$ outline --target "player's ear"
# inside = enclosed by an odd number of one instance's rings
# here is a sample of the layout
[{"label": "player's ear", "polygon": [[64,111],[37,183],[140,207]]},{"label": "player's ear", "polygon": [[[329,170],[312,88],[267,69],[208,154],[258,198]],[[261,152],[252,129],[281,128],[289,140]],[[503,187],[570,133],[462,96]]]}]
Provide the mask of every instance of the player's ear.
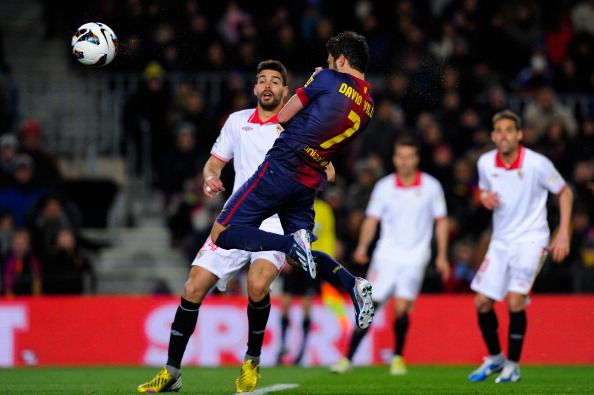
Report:
[{"label": "player's ear", "polygon": [[253,91],[254,96],[257,96],[257,86],[258,85],[254,84]]},{"label": "player's ear", "polygon": [[285,97],[289,96],[290,91],[288,86],[285,86],[283,89],[282,97],[284,98]]},{"label": "player's ear", "polygon": [[520,129],[518,131],[518,141],[522,141],[523,139],[523,131],[524,130]]}]

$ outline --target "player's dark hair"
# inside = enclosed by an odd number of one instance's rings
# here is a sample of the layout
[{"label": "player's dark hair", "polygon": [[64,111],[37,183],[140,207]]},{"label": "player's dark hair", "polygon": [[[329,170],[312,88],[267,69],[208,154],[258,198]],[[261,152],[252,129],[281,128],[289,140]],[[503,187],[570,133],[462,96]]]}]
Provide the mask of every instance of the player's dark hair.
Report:
[{"label": "player's dark hair", "polygon": [[522,128],[522,124],[520,116],[510,110],[506,109],[496,113],[493,117],[492,120],[493,126],[494,126],[496,122],[502,119],[507,119],[512,121],[515,123],[516,129],[520,130]]},{"label": "player's dark hair", "polygon": [[401,146],[405,146],[415,148],[417,153],[421,152],[420,151],[420,148],[417,140],[413,137],[409,135],[405,135],[396,139],[394,143],[394,151],[396,151],[397,147]]},{"label": "player's dark hair", "polygon": [[326,44],[326,49],[331,56],[336,59],[342,54],[349,62],[349,63],[354,69],[364,73],[366,72],[369,64],[369,49],[365,37],[352,31],[345,31],[329,39]]},{"label": "player's dark hair", "polygon": [[272,70],[276,71],[280,73],[282,77],[282,82],[285,87],[288,83],[288,72],[286,68],[280,61],[274,60],[268,59],[270,60],[265,60],[260,62],[257,67],[257,71],[256,75],[258,75],[264,70]]}]

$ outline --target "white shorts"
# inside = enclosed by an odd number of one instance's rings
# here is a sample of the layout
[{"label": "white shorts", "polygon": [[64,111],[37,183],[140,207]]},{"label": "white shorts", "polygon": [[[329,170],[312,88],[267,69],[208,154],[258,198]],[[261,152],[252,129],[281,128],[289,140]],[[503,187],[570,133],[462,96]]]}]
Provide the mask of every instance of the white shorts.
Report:
[{"label": "white shorts", "polygon": [[269,261],[280,271],[285,261],[285,254],[277,251],[268,251],[252,252],[234,249],[230,250],[223,249],[215,245],[209,237],[196,255],[192,265],[199,266],[214,274],[219,279],[216,284],[217,288],[222,292],[226,291],[227,284],[236,274],[240,270],[247,264],[250,264],[258,259],[263,259]]},{"label": "white shorts", "polygon": [[412,250],[384,249],[375,251],[373,255],[367,277],[373,288],[373,302],[382,303],[386,302],[389,298],[394,297],[411,301],[415,300],[421,288],[426,268],[431,255],[430,249],[425,247]]},{"label": "white shorts", "polygon": [[509,291],[528,295],[547,255],[548,237],[533,241],[513,243],[498,241],[491,241],[484,259],[471,284],[471,289],[492,299],[498,301],[503,300]]}]

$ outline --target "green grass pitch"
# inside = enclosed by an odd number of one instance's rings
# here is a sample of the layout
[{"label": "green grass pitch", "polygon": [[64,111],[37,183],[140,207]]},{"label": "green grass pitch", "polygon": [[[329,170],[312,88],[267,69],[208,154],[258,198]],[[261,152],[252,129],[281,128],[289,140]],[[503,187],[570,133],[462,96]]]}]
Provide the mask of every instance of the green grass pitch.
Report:
[{"label": "green grass pitch", "polygon": [[[402,377],[391,377],[386,366],[366,367],[357,367],[352,373],[344,375],[333,375],[325,368],[279,367],[263,367],[261,371],[262,376],[258,388],[261,392],[255,393],[289,394],[499,394],[594,394],[594,366],[522,366],[522,381],[511,384],[493,384],[494,376],[481,383],[468,383],[465,377],[473,367],[447,366],[409,366],[409,375]],[[158,368],[122,367],[70,367],[66,368],[30,368],[0,369],[0,394],[133,394],[137,385],[147,380],[157,372]],[[240,367],[208,368],[198,368],[188,367],[183,369],[183,384],[180,394],[233,394],[234,382]],[[266,393],[267,388],[278,384],[298,384],[295,388]]]}]

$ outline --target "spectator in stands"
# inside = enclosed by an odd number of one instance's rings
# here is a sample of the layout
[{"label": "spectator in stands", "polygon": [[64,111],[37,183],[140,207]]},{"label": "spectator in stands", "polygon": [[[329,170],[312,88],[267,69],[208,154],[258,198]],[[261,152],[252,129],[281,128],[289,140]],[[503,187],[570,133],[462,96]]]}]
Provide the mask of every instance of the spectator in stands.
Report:
[{"label": "spectator in stands", "polygon": [[180,107],[173,116],[173,120],[177,126],[183,123],[189,124],[194,129],[193,132],[196,147],[201,154],[205,155],[209,155],[213,143],[216,138],[218,131],[211,120],[211,118],[207,112],[205,100],[201,91],[192,86],[188,86],[186,90],[177,93],[182,95],[179,99],[180,103]]},{"label": "spectator in stands", "polygon": [[543,87],[537,93],[535,101],[529,104],[524,111],[524,115],[525,123],[534,128],[539,137],[543,136],[546,132],[547,125],[555,120],[561,122],[569,137],[575,136],[577,132],[577,122],[575,116],[571,113],[570,109],[558,102],[555,93],[551,87]]},{"label": "spectator in stands", "polygon": [[34,253],[31,248],[29,232],[22,228],[15,231],[12,238],[11,251],[4,263],[3,288],[4,295],[10,296],[21,295],[37,295],[41,294],[42,288],[42,268],[41,263]]},{"label": "spectator in stands", "polygon": [[20,152],[28,155],[32,159],[34,171],[32,182],[37,185],[47,188],[54,188],[61,181],[61,175],[56,157],[42,147],[42,130],[40,124],[34,120],[29,120],[24,122],[20,129],[19,137],[20,139]]},{"label": "spectator in stands", "polygon": [[403,130],[405,121],[403,112],[401,108],[393,103],[389,98],[383,98],[376,105],[375,114],[370,124],[360,139],[358,157],[363,158],[373,155],[377,156],[381,159],[383,168],[389,171],[393,169],[392,159],[393,149],[391,148],[396,138]]},{"label": "spectator in stands", "polygon": [[[5,211],[0,211],[0,279],[3,272],[3,263],[11,250],[12,237],[15,229],[13,217],[9,211],[3,210]],[[2,284],[0,280],[0,290]]]},{"label": "spectator in stands", "polygon": [[561,119],[553,118],[547,126],[546,125],[545,133],[538,142],[535,150],[544,155],[553,162],[555,166],[564,178],[570,176],[573,169],[574,151],[571,147],[571,141]]},{"label": "spectator in stands", "polygon": [[[163,155],[172,147],[172,135],[169,130],[168,119],[171,100],[168,84],[165,80],[165,70],[156,62],[150,62],[146,67],[142,75],[143,79],[140,83],[138,89],[127,101],[124,108],[124,131],[128,139],[126,143],[129,155],[133,155],[136,159],[136,171],[140,174],[141,166],[150,166],[150,170],[159,171]],[[147,144],[150,154],[150,163],[142,163],[142,155]]]},{"label": "spectator in stands", "polygon": [[470,285],[475,273],[475,261],[474,256],[473,241],[468,239],[463,239],[453,245],[452,250],[452,260],[451,275],[448,280],[444,283],[444,291],[448,292],[463,293],[471,292]]},{"label": "spectator in stands", "polygon": [[44,294],[82,294],[91,289],[94,275],[93,271],[89,258],[80,251],[77,245],[75,233],[70,229],[66,228],[62,228],[55,233],[53,243],[48,258],[43,265],[43,290]]},{"label": "spectator in stands", "polygon": [[34,169],[34,165],[31,157],[25,154],[19,154],[15,159],[14,184],[0,188],[0,209],[6,209],[10,211],[17,227],[23,226],[27,210],[31,208],[33,204],[43,197],[45,193],[45,189],[33,182]]},{"label": "spectator in stands", "polygon": [[377,181],[384,173],[381,160],[379,158],[369,157],[357,161],[354,168],[356,177],[355,182],[348,187],[347,192],[347,200],[351,209],[364,211],[367,205],[370,196],[374,186]]},{"label": "spectator in stands", "polygon": [[49,195],[42,199],[30,209],[30,214],[27,221],[28,228],[31,232],[33,248],[44,264],[51,254],[58,233],[61,229],[68,228],[74,228],[75,225],[67,213],[63,203],[56,195]]},{"label": "spectator in stands", "polygon": [[5,134],[0,137],[0,187],[6,186],[14,184],[15,159],[17,154],[18,146],[18,142],[15,136],[11,134]]},{"label": "spectator in stands", "polygon": [[529,65],[521,69],[515,79],[513,84],[519,92],[528,94],[533,92],[537,89],[542,87],[551,85],[553,82],[553,71],[543,49],[537,48],[532,53],[530,58]]},{"label": "spectator in stands", "polygon": [[176,143],[172,150],[166,155],[161,166],[160,185],[165,197],[165,206],[168,206],[172,196],[181,192],[185,181],[196,177],[199,173],[207,158],[203,153],[199,152],[196,142],[195,135],[196,131],[193,125],[189,123],[182,123],[177,127],[176,134]]}]

